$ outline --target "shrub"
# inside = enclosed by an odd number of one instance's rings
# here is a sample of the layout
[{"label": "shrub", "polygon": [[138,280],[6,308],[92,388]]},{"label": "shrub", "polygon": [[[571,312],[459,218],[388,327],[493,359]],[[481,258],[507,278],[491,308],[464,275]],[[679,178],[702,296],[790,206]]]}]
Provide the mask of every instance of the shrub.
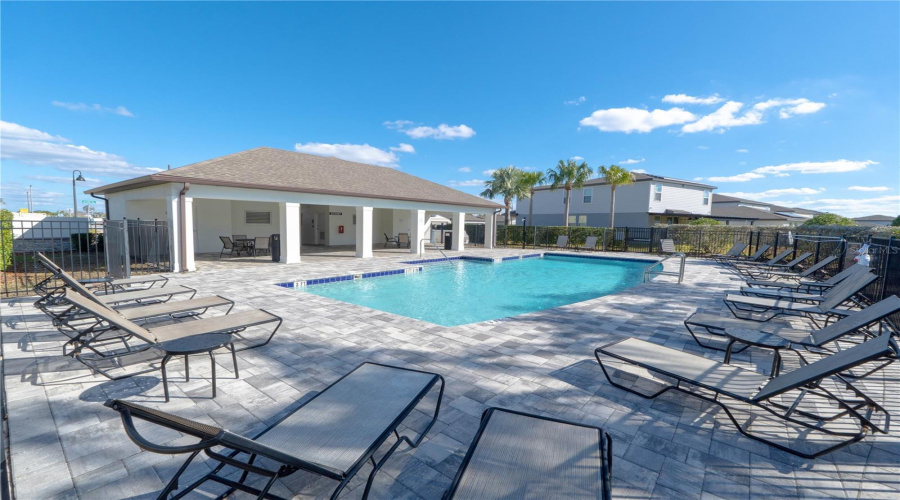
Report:
[{"label": "shrub", "polygon": [[890,225],[893,227],[900,227],[900,216],[897,216],[891,223]]},{"label": "shrub", "polygon": [[690,222],[689,221],[689,225],[696,226],[718,226],[723,224],[719,221],[711,218],[701,217],[703,218],[696,219]]},{"label": "shrub", "polygon": [[72,233],[70,236],[73,250],[84,251],[88,251],[90,246],[97,247],[92,250],[96,251],[102,248],[104,244],[103,234],[92,232],[88,233]]},{"label": "shrub", "polygon": [[5,270],[12,263],[13,249],[13,238],[12,227],[13,213],[3,208],[0,212],[0,270]]},{"label": "shrub", "polygon": [[831,213],[822,213],[814,216],[802,224],[804,226],[856,226],[857,224],[851,219]]}]

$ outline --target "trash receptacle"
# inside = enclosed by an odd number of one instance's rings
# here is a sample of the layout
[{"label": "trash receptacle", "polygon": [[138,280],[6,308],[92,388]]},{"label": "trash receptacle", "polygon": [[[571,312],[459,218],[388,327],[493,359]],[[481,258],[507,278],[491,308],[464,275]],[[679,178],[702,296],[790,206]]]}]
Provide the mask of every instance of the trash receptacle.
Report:
[{"label": "trash receptacle", "polygon": [[444,234],[444,250],[451,250],[452,248],[452,241],[453,235],[452,231],[445,231]]},{"label": "trash receptacle", "polygon": [[270,238],[271,239],[270,244],[272,260],[274,262],[279,262],[281,249],[280,244],[280,234],[272,234]]}]

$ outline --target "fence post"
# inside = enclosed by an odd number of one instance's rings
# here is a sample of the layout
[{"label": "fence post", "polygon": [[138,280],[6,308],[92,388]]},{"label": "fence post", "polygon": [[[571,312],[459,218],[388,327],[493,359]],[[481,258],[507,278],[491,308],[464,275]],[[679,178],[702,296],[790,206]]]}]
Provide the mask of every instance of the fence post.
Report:
[{"label": "fence post", "polygon": [[627,225],[624,229],[623,234],[623,251],[626,252],[628,251],[628,240],[629,230]]},{"label": "fence post", "polygon": [[696,257],[700,257],[702,253],[702,229],[698,229],[698,241],[695,254],[694,256]]},{"label": "fence post", "polygon": [[878,299],[879,301],[884,299],[885,292],[887,285],[888,274],[890,270],[890,264],[892,256],[892,249],[894,240],[894,236],[892,235],[888,238],[888,243],[886,251],[886,255],[881,275],[881,288]]},{"label": "fence post", "polygon": [[777,255],[778,255],[779,232],[776,232],[774,236],[773,251],[773,257]]},{"label": "fence post", "polygon": [[650,231],[650,240],[648,252],[652,254],[653,252],[653,243],[655,239],[655,232],[656,232],[655,228],[651,228]]},{"label": "fence post", "polygon": [[604,227],[602,233],[602,251],[606,252],[606,227]]},{"label": "fence post", "polygon": [[819,262],[820,252],[821,240],[817,240],[816,245],[814,260],[814,264]]},{"label": "fence post", "polygon": [[798,254],[797,253],[798,246],[799,240],[796,236],[794,236],[793,240],[793,251],[792,258],[796,258]]},{"label": "fence post", "polygon": [[527,225],[523,224],[522,237],[522,249],[525,249],[526,244],[527,230]]},{"label": "fence post", "polygon": [[849,248],[849,244],[846,239],[846,233],[842,237],[842,248],[839,256],[838,263],[838,273],[844,270],[845,261],[848,248]]}]

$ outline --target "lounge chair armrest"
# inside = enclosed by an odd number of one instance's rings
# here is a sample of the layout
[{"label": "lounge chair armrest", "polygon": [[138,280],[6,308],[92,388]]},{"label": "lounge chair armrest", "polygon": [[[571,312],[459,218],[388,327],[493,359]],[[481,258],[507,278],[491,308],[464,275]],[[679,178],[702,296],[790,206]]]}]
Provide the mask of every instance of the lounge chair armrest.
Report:
[{"label": "lounge chair armrest", "polygon": [[317,464],[301,460],[296,457],[273,448],[259,443],[251,439],[224,430],[217,440],[218,444],[245,453],[259,455],[271,459],[280,463],[302,468],[313,472],[331,477],[342,474],[342,472],[323,467]]},{"label": "lounge chair armrest", "polygon": [[[191,445],[177,446],[169,446],[157,444],[144,437],[136,428],[134,424],[130,408],[126,406],[117,405],[115,401],[107,401],[106,405],[118,411],[122,420],[124,429],[129,438],[142,449],[156,453],[173,455],[189,453],[208,449],[219,444],[217,438],[211,438],[203,439],[199,442]],[[157,421],[154,421],[155,424],[170,428]]]}]

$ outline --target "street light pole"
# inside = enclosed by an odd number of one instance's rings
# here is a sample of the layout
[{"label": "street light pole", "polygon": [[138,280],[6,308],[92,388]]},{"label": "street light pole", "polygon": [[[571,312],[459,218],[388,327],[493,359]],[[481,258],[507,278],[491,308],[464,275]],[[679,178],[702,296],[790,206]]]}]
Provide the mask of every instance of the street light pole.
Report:
[{"label": "street light pole", "polygon": [[[73,170],[72,175],[73,204],[73,217],[77,217],[77,208],[76,185],[76,181],[84,182],[85,180],[80,170]],[[76,179],[75,172],[79,173]]]}]

